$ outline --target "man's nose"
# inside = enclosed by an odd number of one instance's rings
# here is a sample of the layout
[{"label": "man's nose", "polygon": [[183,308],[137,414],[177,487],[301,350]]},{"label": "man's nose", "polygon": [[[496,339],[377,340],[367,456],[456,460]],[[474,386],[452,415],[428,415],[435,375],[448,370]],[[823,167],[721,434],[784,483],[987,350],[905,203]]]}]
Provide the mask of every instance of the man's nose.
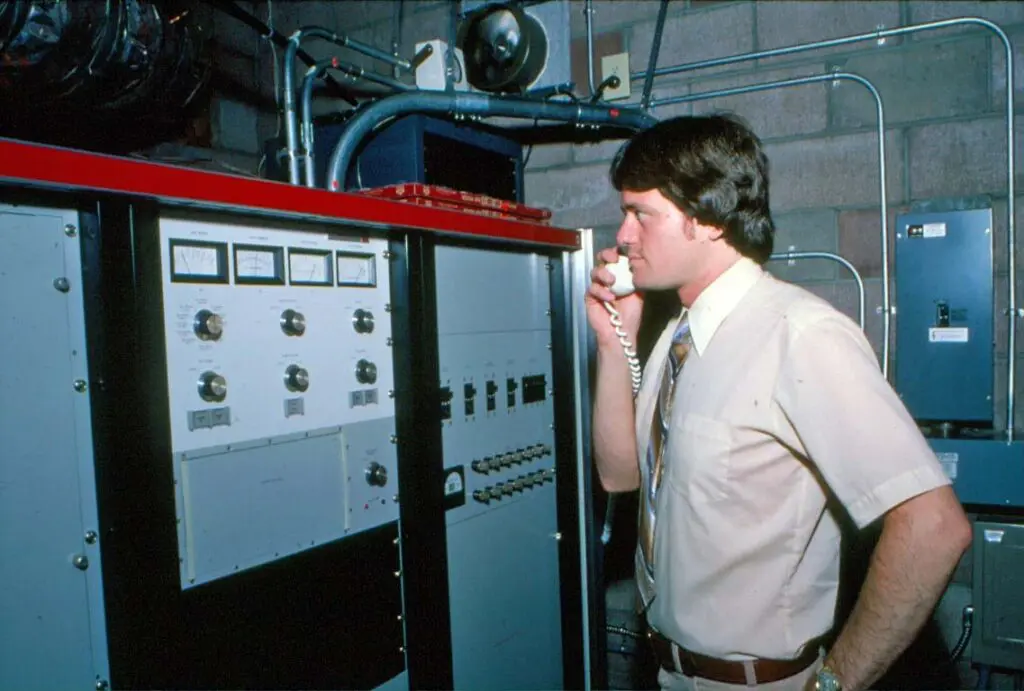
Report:
[{"label": "man's nose", "polygon": [[621,224],[616,235],[616,244],[620,247],[632,245],[636,243],[638,237],[634,223],[627,218]]}]

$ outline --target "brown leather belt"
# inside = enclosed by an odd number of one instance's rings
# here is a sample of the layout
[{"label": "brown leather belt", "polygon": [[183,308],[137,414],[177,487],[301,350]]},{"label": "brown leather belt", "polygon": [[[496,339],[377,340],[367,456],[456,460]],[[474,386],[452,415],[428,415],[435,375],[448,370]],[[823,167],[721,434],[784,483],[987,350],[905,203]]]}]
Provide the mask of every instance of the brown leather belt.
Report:
[{"label": "brown leather belt", "polygon": [[[679,671],[686,676],[702,678],[723,683],[736,684],[747,684],[747,679],[744,663],[710,657],[689,651],[677,645],[678,655],[681,669],[677,670],[672,651],[672,642],[656,631],[648,630],[648,636],[657,659],[662,667],[670,671]],[[817,660],[819,652],[816,645],[808,645],[803,654],[798,659],[788,660],[759,659],[753,660],[754,672],[757,684],[776,682],[793,676],[803,671]]]}]

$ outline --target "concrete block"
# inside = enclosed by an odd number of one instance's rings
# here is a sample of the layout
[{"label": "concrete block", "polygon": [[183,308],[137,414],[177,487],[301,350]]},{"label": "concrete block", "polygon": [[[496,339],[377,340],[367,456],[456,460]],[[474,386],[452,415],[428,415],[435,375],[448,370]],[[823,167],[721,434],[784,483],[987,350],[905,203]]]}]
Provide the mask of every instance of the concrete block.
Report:
[{"label": "concrete block", "polygon": [[221,97],[214,97],[211,101],[211,115],[212,141],[214,148],[254,154],[260,153],[260,143],[256,140],[257,128],[257,109],[247,104]]},{"label": "concrete block", "polygon": [[[340,31],[348,31],[364,25],[380,21],[393,22],[397,2],[390,0],[386,2],[377,1],[373,2],[342,2],[314,3],[310,4],[329,4],[334,14],[334,23]],[[430,4],[425,2],[418,2],[414,3],[406,3],[402,9],[403,19],[414,13],[419,6]]]},{"label": "concrete block", "polygon": [[[775,217],[776,231],[773,253],[816,251],[835,253],[837,244],[836,215],[834,210],[824,209],[785,214]],[[795,259],[791,260],[772,260],[768,266],[772,274],[784,280],[795,282],[822,280],[835,280],[837,276],[837,263],[831,260],[821,259]]]},{"label": "concrete block", "polygon": [[[899,3],[893,0],[866,1],[862,0],[838,2],[827,1],[775,0],[771,2],[756,2],[758,48],[762,50],[796,45],[834,38],[860,34],[876,30],[879,25],[889,28],[898,26],[900,22]],[[821,55],[854,49],[866,49],[876,45],[875,41],[865,41],[850,45],[826,49],[818,49],[801,54],[819,60]],[[781,56],[767,61],[792,60],[797,56]],[[891,38],[886,45],[893,45]]]},{"label": "concrete block", "polygon": [[616,237],[619,227],[618,225],[605,225],[594,228],[593,242],[594,246],[595,254],[602,249],[616,246]]},{"label": "concrete block", "polygon": [[[993,240],[993,261],[994,271],[998,273],[1008,273],[1007,255],[1008,251],[1008,205],[1006,199],[994,199],[992,206],[994,231]],[[1022,261],[1024,250],[1021,245],[1024,240],[1024,197],[1017,196],[1015,206],[1015,230],[1018,268],[1024,276],[1024,265]],[[1023,293],[1020,298],[1024,298]]]},{"label": "concrete block", "polygon": [[405,56],[413,54],[416,42],[439,38],[453,43],[451,24],[451,9],[448,3],[443,3],[415,13],[407,13],[403,18],[400,45],[401,54]]},{"label": "concrete block", "polygon": [[[670,10],[664,29],[657,66],[662,67],[749,52],[754,49],[754,5],[749,3],[737,3],[713,7],[703,11],[684,14],[675,14]],[[645,70],[653,41],[655,22],[644,22],[633,27],[629,47],[633,71]],[[710,70],[702,70],[693,74],[705,73]],[[638,3],[624,3],[632,6]]]},{"label": "concrete block", "polygon": [[[622,28],[636,23],[656,21],[659,9],[659,3],[646,1],[638,2],[624,2],[620,0],[593,0],[592,5],[592,25],[595,35],[607,31]],[[585,0],[570,0],[570,21],[572,36],[586,36]],[[669,6],[668,17],[675,16],[681,12],[682,2]]]},{"label": "concrete block", "polygon": [[572,144],[551,144],[535,145],[531,147],[525,147],[523,152],[524,158],[529,155],[525,165],[528,172],[556,166],[569,164],[572,159]]},{"label": "concrete block", "polygon": [[[728,111],[740,115],[762,139],[819,133],[828,125],[827,94],[829,81],[811,84],[784,87],[734,96],[712,98],[693,102],[693,113],[698,114],[716,111]],[[699,94],[763,83],[780,81],[825,72],[822,65],[782,70],[758,70],[720,79],[701,81],[691,87],[693,93]]]},{"label": "concrete block", "polygon": [[[691,94],[692,89],[688,82],[682,82],[678,77],[666,76],[667,77],[656,78],[653,84],[651,94],[651,103],[655,105],[650,109],[654,116],[662,120],[679,116],[692,115],[694,111],[693,104],[688,102],[676,104],[657,105],[659,101],[664,101]],[[643,87],[643,83],[639,82],[633,86],[637,91],[637,100],[639,100]]]},{"label": "concrete block", "polygon": [[[992,106],[996,109],[1003,109],[1006,105],[1006,48],[1000,39],[994,37],[989,39],[992,57],[991,85],[992,93]],[[1024,71],[1024,30],[1008,31],[1013,54],[1014,76],[1014,101],[1018,104],[1024,101],[1024,80],[1020,79]]]},{"label": "concrete block", "polygon": [[[880,194],[877,135],[873,133],[860,133],[849,135],[798,140],[765,144],[771,167],[771,198],[773,214],[795,209],[838,206],[865,206],[878,203]],[[900,202],[903,176],[901,161],[901,132],[888,132],[885,139],[887,167],[887,194],[891,203]]]},{"label": "concrete block", "polygon": [[[959,17],[975,16],[990,20],[1000,25],[1008,25],[1024,22],[1024,3],[1011,0],[964,1],[958,0],[909,0],[906,4],[911,25]],[[923,31],[915,34],[915,40],[925,38],[935,34],[949,35],[956,32],[972,31],[977,32],[988,32],[976,25],[968,25],[962,28],[956,27],[939,29],[934,31]]]},{"label": "concrete block", "polygon": [[593,144],[577,144],[573,145],[572,150],[573,161],[577,164],[586,164],[603,162],[608,164],[613,159],[616,153],[620,150],[627,140],[623,139],[615,139]]},{"label": "concrete block", "polygon": [[525,202],[530,205],[551,209],[553,213],[552,222],[556,225],[569,228],[602,226],[620,221],[621,216],[619,195],[611,186],[606,165],[592,165],[568,169],[550,169],[528,172],[525,177]]},{"label": "concrete block", "polygon": [[[1005,428],[1007,408],[1008,362],[1006,356],[998,356],[995,360],[993,401],[994,409],[994,423],[996,428],[1001,430]],[[1015,362],[1015,385],[1016,395],[1014,415],[1016,429],[1021,430],[1024,426],[1024,373],[1024,359],[1018,357]]]},{"label": "concrete block", "polygon": [[[881,276],[882,259],[881,252],[881,222],[880,207],[876,206],[868,209],[846,210],[838,213],[838,252],[855,266],[864,278],[876,278]],[[905,207],[890,207],[887,214],[887,226],[889,233],[889,241],[888,246],[891,266],[894,256],[896,229],[896,217]]]},{"label": "concrete block", "polygon": [[[930,197],[961,196],[977,194],[1005,194],[1007,184],[1006,129],[1005,119],[994,117],[961,122],[941,123],[912,128],[908,131],[910,188],[913,199],[926,199]],[[1015,155],[1017,162],[1017,185],[1024,179],[1020,162],[1024,147],[1020,137],[1015,137]],[[1019,131],[1024,118],[1018,117],[1014,126]]]},{"label": "concrete block", "polygon": [[[910,44],[898,51],[870,52],[831,61],[829,67],[860,75],[870,80],[882,95],[886,125],[928,118],[953,117],[988,112],[990,108],[988,95],[989,55],[987,40],[982,37],[964,37],[947,41]],[[863,85],[843,79],[829,91],[833,127],[848,128],[875,126],[877,122],[876,101]]]}]

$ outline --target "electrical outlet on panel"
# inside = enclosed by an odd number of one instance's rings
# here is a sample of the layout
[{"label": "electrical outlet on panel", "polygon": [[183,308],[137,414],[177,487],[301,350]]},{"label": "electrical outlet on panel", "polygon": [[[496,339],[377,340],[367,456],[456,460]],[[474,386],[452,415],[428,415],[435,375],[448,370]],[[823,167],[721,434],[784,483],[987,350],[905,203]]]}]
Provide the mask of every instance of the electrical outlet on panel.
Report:
[{"label": "electrical outlet on panel", "polygon": [[603,93],[604,99],[609,101],[627,99],[630,95],[630,80],[629,57],[628,51],[616,54],[603,56],[601,60],[602,82],[613,75],[618,76],[620,82],[617,88],[607,87]]}]

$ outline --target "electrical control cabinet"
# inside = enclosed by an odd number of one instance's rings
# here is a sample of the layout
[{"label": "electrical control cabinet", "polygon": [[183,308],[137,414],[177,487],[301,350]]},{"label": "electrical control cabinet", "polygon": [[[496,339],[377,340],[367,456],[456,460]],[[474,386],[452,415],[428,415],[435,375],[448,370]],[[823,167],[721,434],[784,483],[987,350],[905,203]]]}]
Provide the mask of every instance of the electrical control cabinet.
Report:
[{"label": "electrical control cabinet", "polygon": [[895,387],[912,415],[920,421],[991,428],[993,417],[993,296],[992,211],[987,208],[954,211],[909,213],[898,217],[895,253],[896,293],[896,348]]},{"label": "electrical control cabinet", "polygon": [[[436,254],[439,353],[449,575],[455,688],[551,689],[562,685],[560,609],[561,591],[558,542],[557,487],[552,349],[550,264],[547,256],[441,246]],[[491,612],[494,616],[480,618],[480,612]]]},{"label": "electrical control cabinet", "polygon": [[1024,524],[982,518],[974,524],[974,541],[973,578],[975,634],[972,643],[972,659],[974,663],[1019,670],[1024,668],[1024,600],[1020,596],[1024,583]]},{"label": "electrical control cabinet", "polygon": [[[0,424],[5,446],[0,476],[4,522],[0,545],[11,556],[0,569],[0,621],[12,630],[0,655],[0,687],[233,689],[582,688],[603,646],[588,622],[597,603],[587,460],[586,323],[581,296],[590,269],[576,232],[528,222],[479,217],[392,202],[0,140],[0,304],[8,338],[1,341]],[[91,171],[74,185],[62,176]]]},{"label": "electrical control cabinet", "polygon": [[160,218],[170,423],[176,493],[179,556],[183,586],[197,585],[398,519],[396,452],[389,440],[394,434],[394,408],[390,342],[389,268],[384,240],[275,229],[264,224],[241,225],[184,217]]}]

